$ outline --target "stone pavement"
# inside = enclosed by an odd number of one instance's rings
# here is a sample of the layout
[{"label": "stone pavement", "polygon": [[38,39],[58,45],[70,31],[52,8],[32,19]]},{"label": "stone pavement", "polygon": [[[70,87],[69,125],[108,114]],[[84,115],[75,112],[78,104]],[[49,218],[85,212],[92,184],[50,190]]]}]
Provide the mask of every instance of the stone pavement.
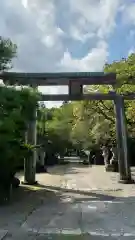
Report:
[{"label": "stone pavement", "polygon": [[37,174],[37,179],[40,185],[35,187],[23,187],[18,190],[18,194],[12,198],[18,199],[12,202],[10,206],[0,207],[0,239],[11,240],[32,239],[58,239],[62,240],[67,239],[91,239],[95,240],[106,239],[124,239],[126,240],[135,239],[135,185],[126,185],[118,184],[118,173],[106,173],[102,166],[85,167],[81,165],[70,164],[66,166],[59,166],[50,168],[48,174]]}]

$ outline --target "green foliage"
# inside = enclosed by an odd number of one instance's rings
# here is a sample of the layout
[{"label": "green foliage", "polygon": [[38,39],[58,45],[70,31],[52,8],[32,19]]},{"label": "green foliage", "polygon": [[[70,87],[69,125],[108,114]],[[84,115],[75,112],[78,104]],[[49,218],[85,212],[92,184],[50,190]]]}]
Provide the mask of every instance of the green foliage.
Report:
[{"label": "green foliage", "polygon": [[46,128],[46,130],[48,134],[49,140],[54,143],[53,144],[54,148],[57,149],[58,152],[64,152],[67,146],[68,147],[70,144],[70,133],[72,128],[73,114],[72,108],[72,104],[64,104],[59,108],[55,109],[52,114],[52,120],[47,121]]},{"label": "green foliage", "polygon": [[[107,141],[114,141],[116,137],[115,122],[114,107],[112,101],[80,101],[82,102],[67,103],[63,104],[61,108],[48,110],[46,110],[50,112],[51,117],[46,123],[46,130],[48,137],[54,144],[57,149],[65,149],[68,145],[73,146],[77,148],[82,148],[87,149],[95,146]],[[135,54],[131,54],[127,59],[123,59],[119,61],[104,65],[104,72],[116,72],[117,83],[115,87],[116,92],[120,93],[135,92],[135,85],[131,84],[135,78]],[[125,110],[126,114],[129,137],[135,138],[135,101],[125,101]],[[108,86],[91,86],[85,88],[85,92],[89,92],[98,91],[103,93],[107,93],[112,89],[112,85]]]},{"label": "green foliage", "polygon": [[[91,147],[91,144],[98,144],[102,143],[107,140],[111,141],[115,139],[115,119],[113,101],[85,101],[75,105],[75,110],[78,105],[78,111],[76,111],[75,122],[75,128],[73,128],[74,136],[76,137],[76,141],[82,141],[82,145],[84,148],[87,146]],[[106,72],[116,72],[117,83],[115,87],[116,92],[120,93],[135,92],[135,85],[130,83],[134,83],[135,77],[135,54],[131,54],[127,59],[123,59],[120,61],[105,65],[104,70]],[[135,137],[135,101],[125,101],[125,110],[126,114],[129,137]],[[98,91],[104,93],[106,93],[112,90],[112,86],[91,86],[86,88],[85,87],[85,92],[89,92]]]},{"label": "green foliage", "polygon": [[51,148],[54,153],[64,153],[67,147],[71,147],[70,134],[72,129],[73,113],[73,109],[72,104],[65,103],[59,108],[55,108],[49,109],[42,107],[39,109],[38,120],[38,125],[37,123],[38,129],[38,139],[40,139],[46,146],[48,148],[47,142],[49,141],[53,144],[51,144]]},{"label": "green foliage", "polygon": [[[5,188],[5,183],[7,188],[11,182],[13,177],[17,170],[17,168],[24,159],[25,158],[29,158],[31,155],[33,150],[36,146],[25,144],[25,135],[29,121],[30,121],[35,117],[33,113],[38,101],[40,100],[40,94],[35,90],[21,87],[18,91],[16,87],[0,86],[0,152],[1,156],[0,161],[0,186],[2,189]],[[11,40],[0,37],[0,71],[9,70],[12,66],[12,59],[16,56],[16,52],[17,48],[15,44],[13,44]],[[7,192],[10,189],[6,189]]]},{"label": "green foliage", "polygon": [[5,39],[1,37],[0,38],[0,71],[7,70],[11,68],[12,66],[12,59],[16,56],[17,46],[15,44],[14,45],[10,39]]},{"label": "green foliage", "polygon": [[11,87],[6,87],[1,86],[0,89],[0,149],[1,155],[0,164],[5,168],[14,169],[19,165],[19,161],[20,159],[25,157],[31,150],[32,146],[28,146],[24,145],[25,137],[25,132],[27,128],[27,125],[30,120],[32,120],[32,113],[37,104],[37,99],[38,101],[39,97],[35,92],[30,89],[26,89],[16,90],[15,88]]}]

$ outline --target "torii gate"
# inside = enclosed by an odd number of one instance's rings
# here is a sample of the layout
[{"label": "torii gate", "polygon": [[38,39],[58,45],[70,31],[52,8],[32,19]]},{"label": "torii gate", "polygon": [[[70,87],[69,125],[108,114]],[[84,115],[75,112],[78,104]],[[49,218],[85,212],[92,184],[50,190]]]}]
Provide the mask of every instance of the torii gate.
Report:
[{"label": "torii gate", "polygon": [[[114,106],[116,123],[116,133],[118,152],[118,156],[120,179],[120,183],[130,183],[132,182],[128,156],[127,139],[127,129],[125,120],[124,103],[124,99],[129,100],[134,98],[134,95],[120,95],[113,91],[106,94],[101,93],[97,93],[83,94],[83,85],[111,85],[114,87],[116,83],[116,75],[113,73],[91,72],[85,72],[51,73],[26,73],[8,72],[4,72],[0,74],[0,79],[2,79],[5,84],[10,85],[26,85],[30,86],[34,88],[38,86],[59,86],[67,85],[69,90],[68,94],[48,95],[42,95],[42,101],[70,101],[89,100],[111,100],[114,102]],[[33,155],[29,163],[25,162],[24,167],[25,172],[24,181],[27,184],[36,184],[36,150],[34,150]],[[36,140],[37,136],[36,131],[36,108],[34,113],[33,111],[33,121],[29,124],[28,133],[28,139],[29,143],[36,145]]]}]

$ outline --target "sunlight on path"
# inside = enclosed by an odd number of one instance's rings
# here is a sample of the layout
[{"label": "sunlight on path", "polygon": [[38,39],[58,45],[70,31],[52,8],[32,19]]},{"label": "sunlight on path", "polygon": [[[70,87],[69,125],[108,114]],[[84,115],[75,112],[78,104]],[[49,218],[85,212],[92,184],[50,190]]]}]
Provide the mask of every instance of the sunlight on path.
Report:
[{"label": "sunlight on path", "polygon": [[[18,202],[8,207],[0,209],[0,229],[8,232],[4,240],[39,239],[71,239],[99,239],[135,239],[135,230],[134,225],[135,221],[135,217],[133,209],[135,209],[135,185],[123,185],[118,183],[118,173],[106,173],[103,166],[84,167],[73,163],[65,166],[59,166],[48,168],[48,173],[36,175],[39,185],[35,186],[25,186],[19,189],[25,192],[25,198],[23,193]],[[23,174],[19,173],[20,179],[23,179]]]}]

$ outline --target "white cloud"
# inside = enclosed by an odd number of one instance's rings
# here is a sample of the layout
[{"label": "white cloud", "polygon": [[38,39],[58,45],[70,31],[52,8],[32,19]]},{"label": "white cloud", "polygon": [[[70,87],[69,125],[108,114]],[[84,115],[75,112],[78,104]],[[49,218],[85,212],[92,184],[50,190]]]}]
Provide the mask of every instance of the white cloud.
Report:
[{"label": "white cloud", "polygon": [[[115,22],[115,18],[119,8],[121,0],[113,1],[115,0],[100,0],[102,1],[96,0],[70,0],[71,10],[74,14],[79,14],[79,16],[76,22],[76,26],[77,30],[75,31],[79,31],[82,36],[82,40],[86,33],[87,32],[92,34],[96,34],[99,38],[103,38],[109,35],[110,34],[116,25]],[[73,33],[72,36],[74,37]]]},{"label": "white cloud", "polygon": [[43,0],[35,1],[37,0],[29,1],[25,2],[25,8],[21,1],[16,0],[4,1],[0,2],[0,34],[7,37],[10,36],[12,40],[17,43],[18,47],[18,58],[14,62],[15,69],[22,69],[22,71],[32,71],[36,72],[47,71],[55,71],[55,64],[63,54],[63,48],[61,39],[62,33],[56,23],[56,10],[55,6],[51,0]]},{"label": "white cloud", "polygon": [[[14,70],[20,71],[33,72],[58,71],[100,71],[107,59],[108,55],[107,42],[107,38],[113,31],[116,25],[115,22],[115,18],[119,8],[121,0],[114,1],[114,0],[57,0],[9,0],[0,1],[0,35],[11,38],[18,45],[18,56],[14,63]],[[73,42],[75,47],[75,41],[80,41],[83,47],[87,43],[89,43],[89,51],[81,58],[73,57],[70,47]],[[57,93],[66,89],[64,88],[55,88],[51,88],[51,92]]]},{"label": "white cloud", "polygon": [[26,0],[22,0],[22,3],[25,8],[27,8],[28,4],[28,1]]},{"label": "white cloud", "polygon": [[124,21],[126,24],[130,24],[135,25],[135,3],[130,3],[128,4],[129,3],[125,4],[125,7],[123,7],[123,17]]},{"label": "white cloud", "polygon": [[133,47],[131,48],[130,48],[128,52],[128,56],[129,56],[134,53],[135,53],[135,48]]},{"label": "white cloud", "polygon": [[70,33],[71,37],[75,40],[80,41],[84,43],[88,40],[89,40],[95,37],[95,34],[90,32],[85,32],[87,33],[83,32],[83,30],[82,29],[78,27],[73,25],[73,26],[70,27]]},{"label": "white cloud", "polygon": [[[42,0],[36,1],[24,0],[20,1],[16,0],[6,0],[0,2],[0,34],[7,37],[8,36],[12,38],[18,45],[18,57],[15,62],[15,69],[21,69],[24,71],[57,71],[57,65],[63,57],[70,42],[72,36],[67,36],[68,42],[64,43],[64,38],[66,38],[65,32],[69,28],[76,39],[83,38],[88,40],[94,39],[95,46],[89,50],[88,57],[90,52],[95,54],[96,45],[99,51],[98,41],[100,41],[100,37],[105,38],[113,29],[115,25],[115,16],[117,12],[120,1],[106,0],[69,0],[69,9],[62,9],[68,12],[68,17],[69,23],[66,22],[62,30],[57,21],[58,16],[62,20],[62,12],[59,8],[59,5],[53,0]],[[63,8],[66,7],[67,1],[63,0]],[[95,68],[98,67],[96,62],[94,62]],[[60,0],[56,1],[61,4]]]},{"label": "white cloud", "polygon": [[102,71],[103,67],[106,62],[108,55],[109,54],[107,50],[107,44],[104,42],[99,42],[95,48],[94,48],[84,57],[80,59],[74,58],[73,59],[71,55],[68,51],[64,53],[64,56],[60,63],[62,67],[66,72],[68,70],[73,71]]},{"label": "white cloud", "polygon": [[[123,22],[125,25],[129,25],[131,29],[130,28],[129,35],[127,37],[127,39],[133,42],[135,37],[135,32],[134,28],[135,24],[135,2],[132,2],[132,1],[128,4],[126,1],[125,6],[124,4],[122,9],[123,17]],[[129,56],[133,53],[135,53],[135,46],[132,42],[132,45],[129,50],[127,55]]]}]

